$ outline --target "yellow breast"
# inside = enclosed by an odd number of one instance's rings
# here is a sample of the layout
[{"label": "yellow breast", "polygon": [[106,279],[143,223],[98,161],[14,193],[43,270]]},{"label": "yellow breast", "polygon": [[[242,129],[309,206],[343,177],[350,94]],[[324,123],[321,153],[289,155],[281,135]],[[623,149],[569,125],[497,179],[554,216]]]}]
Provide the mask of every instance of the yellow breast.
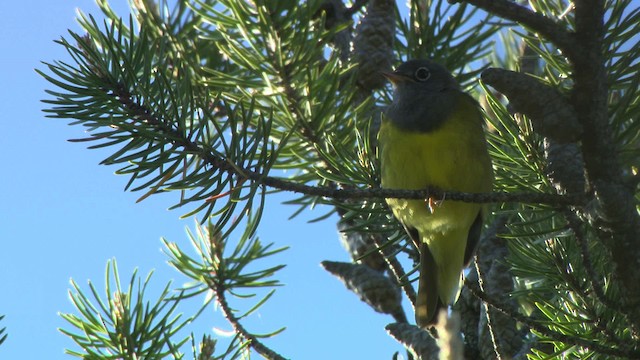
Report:
[{"label": "yellow breast", "polygon": [[[445,190],[472,192],[487,192],[491,190],[493,177],[482,126],[482,118],[475,102],[466,95],[461,94],[453,112],[448,120],[436,130],[429,132],[413,132],[401,129],[387,119],[383,120],[379,133],[379,155],[381,163],[381,184],[383,188],[404,189],[421,189],[432,186]],[[404,223],[416,228],[421,232],[444,232],[449,227],[461,226],[468,229],[482,205],[452,201],[442,201],[442,206],[432,213],[425,202],[421,200],[388,199],[387,201],[396,216]]]}]

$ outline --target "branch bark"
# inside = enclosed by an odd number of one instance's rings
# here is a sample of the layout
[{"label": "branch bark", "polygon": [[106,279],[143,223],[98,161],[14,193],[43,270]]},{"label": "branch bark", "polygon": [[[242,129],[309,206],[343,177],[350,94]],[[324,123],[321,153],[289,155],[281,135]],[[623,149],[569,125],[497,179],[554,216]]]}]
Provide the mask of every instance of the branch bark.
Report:
[{"label": "branch bark", "polygon": [[237,334],[246,340],[251,348],[267,359],[272,360],[286,360],[286,358],[277,353],[259,341],[257,337],[253,335],[248,331],[243,326],[235,315],[227,302],[225,294],[225,288],[219,284],[209,284],[209,288],[213,290],[216,296],[216,301],[220,306],[222,313],[232,326],[236,334]]},{"label": "branch bark", "polygon": [[605,1],[576,1],[575,8],[576,38],[581,47],[579,56],[568,56],[573,64],[575,85],[572,96],[572,103],[584,131],[582,138],[584,160],[588,178],[594,190],[601,209],[607,235],[600,237],[611,252],[615,263],[614,273],[623,286],[626,302],[625,306],[634,310],[630,317],[636,327],[640,327],[640,249],[640,220],[633,191],[624,184],[621,167],[609,124],[607,100],[608,93],[607,74],[602,46],[605,33],[604,24]]}]

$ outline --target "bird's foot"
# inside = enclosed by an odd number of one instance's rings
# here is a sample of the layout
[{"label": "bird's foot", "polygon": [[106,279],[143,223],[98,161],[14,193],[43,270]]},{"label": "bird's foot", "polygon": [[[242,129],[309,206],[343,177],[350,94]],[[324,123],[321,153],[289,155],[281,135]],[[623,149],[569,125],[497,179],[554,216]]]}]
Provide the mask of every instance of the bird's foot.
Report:
[{"label": "bird's foot", "polygon": [[430,197],[427,200],[427,205],[430,212],[431,213],[433,214],[434,213],[436,208],[440,206],[441,206],[445,199],[444,195],[443,198],[439,200],[434,199],[436,198]]}]

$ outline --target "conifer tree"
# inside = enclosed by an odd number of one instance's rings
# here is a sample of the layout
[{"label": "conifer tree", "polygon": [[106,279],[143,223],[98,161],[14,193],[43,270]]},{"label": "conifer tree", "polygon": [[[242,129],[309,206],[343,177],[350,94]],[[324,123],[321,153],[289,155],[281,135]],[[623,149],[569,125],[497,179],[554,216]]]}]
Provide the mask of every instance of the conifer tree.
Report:
[{"label": "conifer tree", "polygon": [[[115,263],[109,263],[107,294],[84,291],[74,283],[72,299],[78,312],[64,315],[69,327],[63,331],[81,347],[69,353],[85,358],[159,359],[164,358],[235,359],[255,352],[268,359],[286,359],[243,325],[243,320],[271,298],[281,266],[260,269],[259,260],[283,251],[257,239],[263,206],[273,192],[290,192],[294,198],[288,204],[296,214],[322,203],[333,209],[317,221],[337,213],[340,239],[354,261],[349,264],[327,260],[322,265],[374,310],[391,315],[387,330],[407,358],[458,359],[640,358],[640,215],[638,211],[640,152],[639,32],[640,10],[632,0],[592,1],[541,0],[524,3],[505,0],[411,0],[406,3],[387,0],[276,0],[185,0],[167,1],[133,0],[130,15],[117,15],[105,0],[98,0],[105,23],[83,13],[78,16],[84,33],[71,32],[59,41],[72,59],[48,62],[39,71],[51,84],[45,110],[50,117],[70,120],[88,130],[88,137],[74,140],[113,150],[103,163],[118,166],[117,173],[130,177],[125,189],[142,192],[141,198],[171,192],[185,216],[197,216],[203,223],[188,237],[196,252],[186,252],[184,244],[164,241],[170,264],[193,282],[175,295],[168,286],[156,301],[146,297],[147,276],[143,281],[134,274],[128,285],[121,285]],[[489,144],[497,180],[491,194],[461,193],[432,188],[416,191],[381,189],[375,150],[377,127],[392,90],[380,74],[411,58],[430,58],[446,66],[485,109]],[[419,329],[402,301],[415,302],[414,273],[417,251],[382,200],[388,197],[423,199],[432,196],[451,200],[490,203],[492,210],[472,268],[450,316],[443,313],[435,331]],[[233,340],[222,348],[215,338],[179,339],[175,334],[190,323],[178,315],[181,299],[210,296],[205,306],[214,301],[235,330]],[[243,314],[231,305],[240,289],[267,294]],[[184,355],[190,343],[194,354]]]}]

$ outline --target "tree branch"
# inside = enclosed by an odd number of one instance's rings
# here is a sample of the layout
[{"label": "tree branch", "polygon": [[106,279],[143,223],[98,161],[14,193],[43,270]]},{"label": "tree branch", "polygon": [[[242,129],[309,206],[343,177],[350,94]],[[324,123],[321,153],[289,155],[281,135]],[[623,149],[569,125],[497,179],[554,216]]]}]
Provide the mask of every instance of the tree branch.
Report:
[{"label": "tree branch", "polygon": [[640,329],[640,250],[640,217],[636,208],[637,203],[634,193],[624,184],[622,168],[619,161],[609,122],[607,73],[603,52],[607,50],[602,46],[605,33],[604,24],[605,6],[603,0],[587,2],[578,0],[575,4],[576,39],[581,45],[580,55],[570,56],[574,70],[574,87],[572,97],[572,104],[583,127],[582,146],[586,170],[590,183],[593,187],[601,210],[603,222],[601,236],[603,242],[611,252],[615,266],[613,272],[623,285],[628,308],[633,310],[630,320]]},{"label": "tree branch", "polygon": [[533,11],[512,1],[506,0],[449,0],[452,2],[465,2],[508,20],[516,22],[528,28],[540,36],[553,43],[565,53],[570,54],[577,54],[579,50],[571,33],[565,29],[562,25],[543,15]]},{"label": "tree branch", "polygon": [[603,48],[605,32],[604,24],[605,4],[604,0],[575,2],[575,32],[570,32],[559,24],[544,16],[508,0],[464,0],[464,1],[504,18],[517,22],[555,44],[568,59],[572,66],[574,86],[571,96],[570,103],[583,130],[581,141],[587,176],[602,210],[603,229],[600,233],[601,240],[611,251],[615,264],[614,273],[623,285],[630,309],[634,309],[631,318],[636,327],[640,327],[640,287],[636,285],[640,282],[640,217],[636,208],[637,202],[633,193],[623,182],[622,169],[620,165],[610,128],[607,101],[608,92],[607,74],[603,52],[607,50]]},{"label": "tree branch", "polygon": [[286,360],[286,359],[259,341],[255,336],[248,332],[240,322],[238,318],[235,317],[227,302],[225,295],[225,290],[222,284],[214,283],[208,286],[214,291],[217,303],[219,304],[223,314],[225,317],[231,324],[237,334],[249,342],[249,346],[266,358],[272,360]]},{"label": "tree branch", "polygon": [[583,204],[586,195],[580,194],[558,195],[557,194],[524,192],[512,193],[501,192],[487,193],[472,193],[452,191],[445,191],[435,188],[427,188],[419,190],[387,189],[381,188],[359,189],[338,189],[320,186],[312,186],[290,182],[282,179],[269,177],[255,179],[261,184],[278,189],[314,196],[319,196],[337,199],[360,199],[383,198],[426,199],[431,197],[457,201],[480,203],[502,203],[506,202],[527,203],[546,204],[554,206]]},{"label": "tree branch", "polygon": [[419,190],[391,189],[376,188],[360,189],[355,188],[343,189],[325,186],[314,186],[293,182],[277,177],[271,177],[259,172],[244,168],[225,159],[217,156],[186,137],[178,130],[166,125],[149,109],[136,103],[131,94],[122,86],[118,86],[111,95],[125,107],[130,113],[130,118],[145,124],[150,124],[156,127],[158,133],[157,137],[181,147],[186,151],[203,159],[207,164],[221,172],[236,176],[241,180],[249,180],[261,185],[281,190],[313,196],[317,196],[335,199],[360,199],[387,198],[426,199],[432,197],[457,201],[480,203],[501,203],[510,202],[544,204],[555,206],[569,206],[585,204],[587,200],[587,194],[572,194],[560,195],[556,194],[523,192],[515,193],[500,192],[488,193],[473,193],[450,191],[434,188],[427,188]]},{"label": "tree branch", "polygon": [[391,254],[388,249],[378,236],[374,236],[373,241],[386,263],[389,271],[394,277],[398,284],[402,284],[401,286],[415,311],[416,295],[414,288],[408,279],[404,279],[406,274],[402,266],[395,255]]}]

